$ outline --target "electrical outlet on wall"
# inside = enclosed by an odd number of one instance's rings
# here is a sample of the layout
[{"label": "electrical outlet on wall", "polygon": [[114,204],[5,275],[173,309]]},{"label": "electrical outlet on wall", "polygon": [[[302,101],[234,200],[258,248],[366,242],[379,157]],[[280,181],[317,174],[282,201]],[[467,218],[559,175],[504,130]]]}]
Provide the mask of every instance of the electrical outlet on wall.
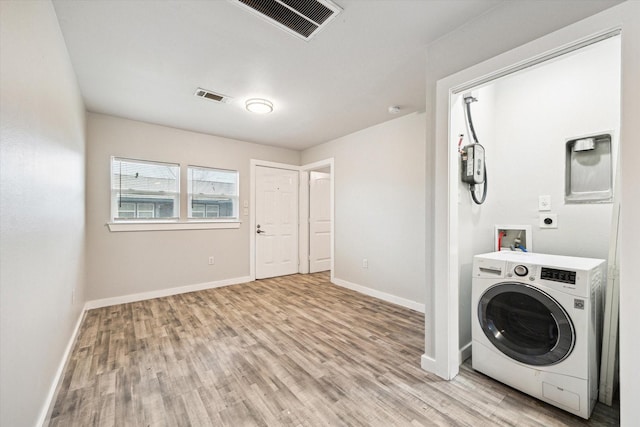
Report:
[{"label": "electrical outlet on wall", "polygon": [[362,268],[367,269],[368,269],[368,259],[364,258],[366,259],[363,259],[362,264]]},{"label": "electrical outlet on wall", "polygon": [[551,229],[558,228],[558,218],[557,214],[541,214],[539,217],[539,226],[540,228],[544,228]]},{"label": "electrical outlet on wall", "polygon": [[208,263],[209,265],[213,265],[215,264],[215,260],[214,256],[210,256],[208,259]]}]

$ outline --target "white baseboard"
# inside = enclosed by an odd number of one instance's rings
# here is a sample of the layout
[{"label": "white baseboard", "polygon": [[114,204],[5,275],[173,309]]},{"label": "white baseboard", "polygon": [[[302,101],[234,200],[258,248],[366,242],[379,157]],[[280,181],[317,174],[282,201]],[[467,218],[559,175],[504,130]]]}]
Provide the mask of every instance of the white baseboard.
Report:
[{"label": "white baseboard", "polygon": [[[439,376],[444,379],[447,379],[447,376],[443,373],[439,371],[439,367],[437,364],[435,359],[424,354],[421,357],[421,368],[426,371],[433,373]],[[472,347],[472,343],[470,342],[459,350],[459,366],[467,359],[471,357]]]},{"label": "white baseboard", "polygon": [[192,285],[164,289],[153,291],[95,300],[87,301],[84,308],[86,310],[133,302],[168,296],[197,291],[250,282],[250,276],[240,277]]},{"label": "white baseboard", "polygon": [[437,365],[435,359],[426,355],[427,354],[423,354],[421,357],[421,368],[426,371],[429,372],[433,373],[437,375]]},{"label": "white baseboard", "polygon": [[472,344],[473,343],[469,342],[459,350],[459,365],[460,365],[471,356],[472,352]]},{"label": "white baseboard", "polygon": [[72,350],[86,311],[83,309],[80,314],[62,357],[46,398],[36,425],[44,427],[49,415],[53,408],[55,394],[62,378],[61,378]]},{"label": "white baseboard", "polygon": [[332,283],[361,293],[370,296],[389,302],[414,310],[425,314],[425,305],[414,301],[383,292],[360,285],[352,283],[342,279],[337,278],[333,278]]}]

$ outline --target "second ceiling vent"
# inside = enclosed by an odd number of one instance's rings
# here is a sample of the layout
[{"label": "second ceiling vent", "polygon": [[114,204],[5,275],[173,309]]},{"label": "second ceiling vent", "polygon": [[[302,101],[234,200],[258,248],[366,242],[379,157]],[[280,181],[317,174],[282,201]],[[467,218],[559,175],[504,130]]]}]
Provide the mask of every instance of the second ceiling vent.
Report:
[{"label": "second ceiling vent", "polygon": [[235,0],[233,1],[278,27],[296,36],[305,40],[309,40],[329,23],[341,11],[340,7],[328,0]]},{"label": "second ceiling vent", "polygon": [[195,96],[210,100],[211,101],[222,103],[226,103],[230,102],[231,98],[227,96],[202,88],[198,88],[194,94]]}]

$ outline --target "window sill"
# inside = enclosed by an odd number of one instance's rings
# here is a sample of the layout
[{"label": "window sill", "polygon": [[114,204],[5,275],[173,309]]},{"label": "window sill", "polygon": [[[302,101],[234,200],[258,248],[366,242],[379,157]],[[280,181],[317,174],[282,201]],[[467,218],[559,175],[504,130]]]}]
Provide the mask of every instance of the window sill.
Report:
[{"label": "window sill", "polygon": [[126,222],[108,223],[106,224],[111,232],[151,231],[193,230],[220,229],[239,229],[241,222],[239,221],[219,221],[213,222],[201,221],[203,222],[195,221],[191,222]]}]

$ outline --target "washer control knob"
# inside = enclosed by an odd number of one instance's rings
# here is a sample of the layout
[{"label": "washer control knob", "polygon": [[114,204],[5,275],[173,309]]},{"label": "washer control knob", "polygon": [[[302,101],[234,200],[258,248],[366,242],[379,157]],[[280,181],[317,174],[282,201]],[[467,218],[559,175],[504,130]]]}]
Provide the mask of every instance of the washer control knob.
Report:
[{"label": "washer control knob", "polygon": [[515,274],[518,276],[522,277],[527,275],[528,273],[528,269],[526,266],[522,265],[517,265],[514,269]]}]

